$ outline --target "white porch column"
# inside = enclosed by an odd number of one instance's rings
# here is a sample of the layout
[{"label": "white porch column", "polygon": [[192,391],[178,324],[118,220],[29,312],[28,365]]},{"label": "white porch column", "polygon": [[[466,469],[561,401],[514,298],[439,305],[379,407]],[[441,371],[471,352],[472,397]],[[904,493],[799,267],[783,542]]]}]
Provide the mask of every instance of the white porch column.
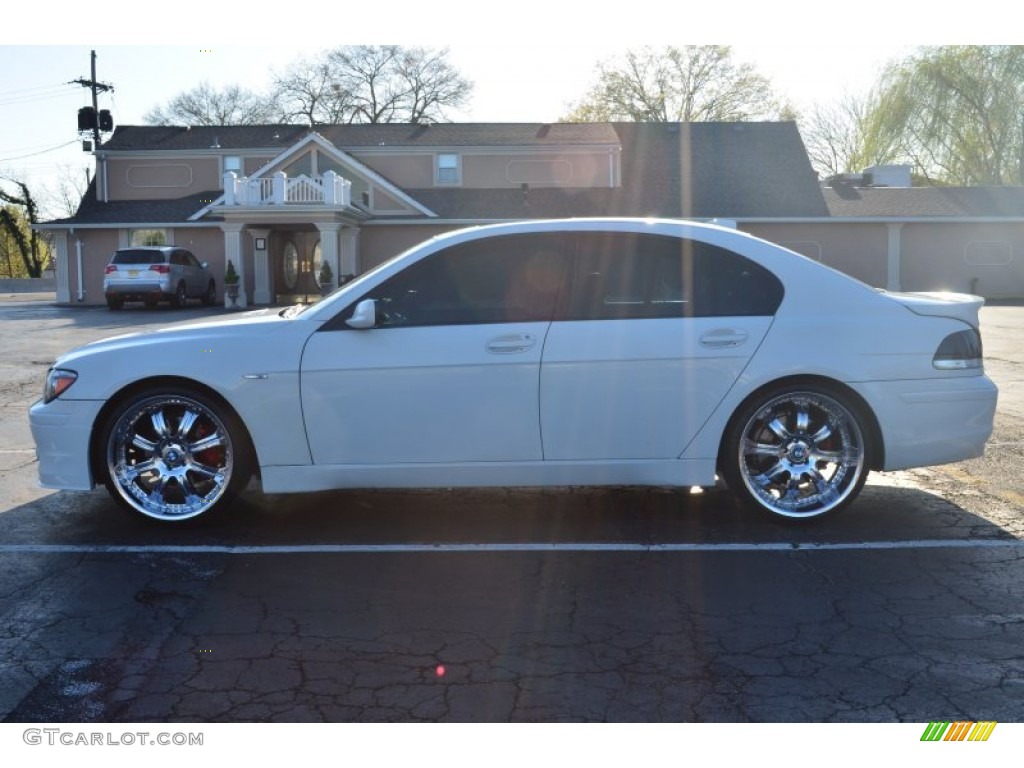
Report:
[{"label": "white porch column", "polygon": [[272,204],[277,205],[284,205],[286,201],[286,174],[282,171],[278,171],[273,176],[272,184],[273,192]]},{"label": "white porch column", "polygon": [[68,245],[68,231],[56,231],[53,236],[55,252],[56,302],[61,303],[71,303],[70,272]]},{"label": "white porch column", "polygon": [[[254,285],[253,304],[271,304],[270,271],[268,249],[269,229],[250,229],[248,230],[254,241]],[[262,244],[262,249],[258,246]]]},{"label": "white porch column", "polygon": [[[232,262],[239,277],[239,292],[237,301],[233,305],[238,308],[244,308],[248,305],[247,298],[242,243],[242,231],[245,225],[236,223],[222,223],[220,227],[224,233],[225,243],[225,270],[228,260]],[[225,296],[225,307],[233,306],[229,301]]]},{"label": "white porch column", "polygon": [[341,250],[339,278],[343,275],[350,275],[354,276],[359,274],[359,255],[358,251],[359,235],[359,230],[354,228],[345,228],[341,235]]},{"label": "white porch column", "polygon": [[233,171],[229,171],[224,174],[223,182],[224,188],[224,204],[229,206],[237,204],[235,197],[238,186],[237,183],[237,176]]},{"label": "white porch column", "polygon": [[321,249],[321,259],[330,265],[334,280],[334,287],[338,286],[340,277],[339,266],[339,231],[343,228],[341,224],[333,222],[322,223],[318,222],[316,226],[320,233]]},{"label": "white porch column", "polygon": [[901,235],[902,223],[891,223],[886,225],[888,238],[887,284],[886,288],[890,291],[901,291]]}]

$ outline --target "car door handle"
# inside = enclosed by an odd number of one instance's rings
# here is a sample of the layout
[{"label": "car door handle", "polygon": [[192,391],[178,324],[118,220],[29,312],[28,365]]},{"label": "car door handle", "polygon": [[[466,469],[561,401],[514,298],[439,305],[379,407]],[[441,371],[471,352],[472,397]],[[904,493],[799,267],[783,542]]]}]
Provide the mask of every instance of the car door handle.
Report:
[{"label": "car door handle", "polygon": [[495,338],[488,341],[486,347],[488,352],[495,354],[513,354],[525,352],[534,346],[536,342],[536,337],[531,334],[515,334]]},{"label": "car door handle", "polygon": [[726,348],[739,346],[747,340],[748,334],[746,331],[734,329],[716,329],[707,332],[700,337],[700,342],[703,346],[713,348]]}]

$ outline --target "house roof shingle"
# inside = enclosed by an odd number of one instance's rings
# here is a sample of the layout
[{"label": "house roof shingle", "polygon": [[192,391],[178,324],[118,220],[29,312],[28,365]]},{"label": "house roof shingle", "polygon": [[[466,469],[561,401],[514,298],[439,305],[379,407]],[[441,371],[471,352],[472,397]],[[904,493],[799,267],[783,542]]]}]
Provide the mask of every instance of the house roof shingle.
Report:
[{"label": "house roof shingle", "polygon": [[619,139],[611,125],[606,123],[583,124],[561,123],[548,124],[528,123],[439,123],[435,124],[370,124],[310,126],[288,125],[175,127],[171,126],[118,126],[109,140],[101,146],[102,150],[120,152],[162,150],[237,149],[274,149],[283,151],[313,131],[343,150],[384,146],[390,147],[507,146],[618,145]]},{"label": "house roof shingle", "polygon": [[[581,188],[533,186],[526,194],[519,188],[485,189],[449,188],[409,189],[405,192],[445,219],[492,219],[615,215],[696,218],[732,218],[789,216],[828,217],[829,213],[795,123],[602,123],[596,124],[442,124],[428,126],[392,125],[325,126],[318,131],[340,149],[379,145],[379,141],[404,146],[426,146],[425,141],[450,146],[524,146],[530,142],[555,145],[588,144],[621,148],[621,186]],[[104,147],[120,151],[206,148],[216,138],[222,149],[259,147],[275,130],[280,135],[282,152],[308,134],[308,128],[293,126],[236,126],[225,128],[177,128],[122,126]],[[211,192],[172,200],[98,203],[92,190],[73,219],[63,221],[78,224],[184,222],[220,194]]]},{"label": "house roof shingle", "polygon": [[824,195],[831,217],[844,218],[915,218],[938,217],[955,218],[1024,217],[1024,187],[916,187],[906,188],[837,186],[824,188]]}]

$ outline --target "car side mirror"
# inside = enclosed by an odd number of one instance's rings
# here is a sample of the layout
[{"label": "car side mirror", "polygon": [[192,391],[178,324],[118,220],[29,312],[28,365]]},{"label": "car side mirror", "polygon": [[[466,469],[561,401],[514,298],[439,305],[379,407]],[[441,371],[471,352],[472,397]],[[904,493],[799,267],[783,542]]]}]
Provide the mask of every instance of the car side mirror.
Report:
[{"label": "car side mirror", "polygon": [[345,321],[348,326],[355,329],[370,329],[376,327],[376,303],[374,299],[364,299],[357,304],[351,317]]},{"label": "car side mirror", "polygon": [[200,267],[203,269],[208,269],[208,262],[204,261],[200,263]]}]

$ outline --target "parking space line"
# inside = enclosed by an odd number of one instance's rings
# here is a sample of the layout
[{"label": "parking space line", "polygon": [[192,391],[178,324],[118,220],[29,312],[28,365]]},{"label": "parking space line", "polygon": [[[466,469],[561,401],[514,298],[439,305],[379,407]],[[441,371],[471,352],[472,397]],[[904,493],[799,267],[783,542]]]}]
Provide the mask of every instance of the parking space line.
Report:
[{"label": "parking space line", "polygon": [[561,543],[537,542],[489,543],[328,544],[270,545],[153,545],[79,544],[0,544],[0,554],[204,554],[227,555],[311,554],[511,553],[587,552],[610,553],[641,553],[646,554],[700,552],[818,552],[859,550],[970,549],[1024,548],[1024,540],[1015,539],[929,540],[810,543],[765,542],[761,543],[675,543],[647,544],[624,542],[569,542]]}]

